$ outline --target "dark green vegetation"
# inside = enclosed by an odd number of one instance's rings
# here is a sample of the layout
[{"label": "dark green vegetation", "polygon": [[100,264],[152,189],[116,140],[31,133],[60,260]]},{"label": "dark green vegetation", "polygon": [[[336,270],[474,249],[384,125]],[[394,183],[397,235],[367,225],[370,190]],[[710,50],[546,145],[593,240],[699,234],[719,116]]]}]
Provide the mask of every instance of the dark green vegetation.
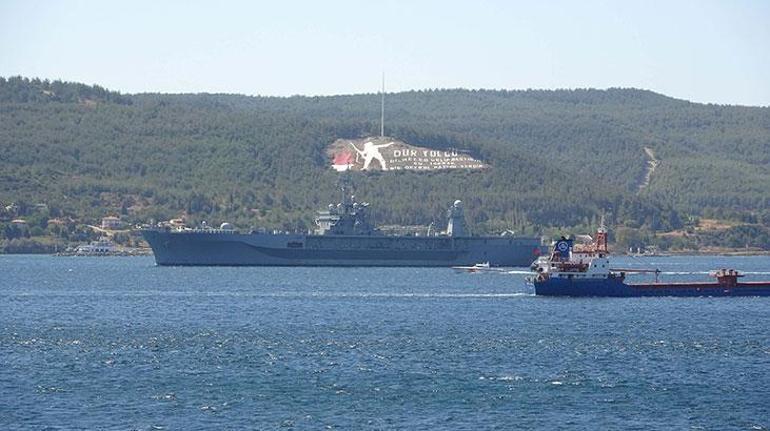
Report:
[{"label": "dark green vegetation", "polygon": [[[358,198],[372,203],[377,224],[443,224],[443,210],[456,198],[464,201],[473,232],[494,232],[508,227],[525,233],[592,230],[603,211],[609,225],[631,228],[641,235],[684,228],[699,216],[742,221],[751,228],[725,236],[724,242],[747,244],[746,234],[765,238],[759,246],[770,250],[770,108],[701,105],[635,89],[605,90],[509,91],[434,90],[388,94],[386,133],[422,147],[468,149],[493,167],[481,172],[446,171],[433,173],[377,172],[355,175]],[[310,228],[315,210],[334,199],[337,174],[328,168],[323,149],[336,138],[353,138],[379,133],[379,97],[375,94],[350,96],[273,98],[230,95],[121,95],[95,86],[14,78],[0,80],[0,203],[16,202],[27,208],[44,202],[52,214],[95,224],[101,216],[114,212],[130,222],[162,220],[185,214],[193,221],[231,221],[242,227],[261,226],[293,230]],[[643,186],[648,158],[643,148],[651,148],[660,161],[647,187]]]}]

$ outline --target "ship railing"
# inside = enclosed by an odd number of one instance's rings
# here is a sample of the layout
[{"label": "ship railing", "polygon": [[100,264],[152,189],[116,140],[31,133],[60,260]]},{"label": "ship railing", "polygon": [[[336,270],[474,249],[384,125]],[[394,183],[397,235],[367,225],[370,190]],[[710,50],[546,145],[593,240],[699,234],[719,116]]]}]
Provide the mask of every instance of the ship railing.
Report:
[{"label": "ship railing", "polygon": [[623,276],[627,273],[653,273],[655,276],[655,283],[659,283],[659,277],[662,271],[658,268],[652,269],[648,269],[626,268],[610,268],[609,271],[619,273],[623,275]]},{"label": "ship railing", "polygon": [[181,229],[173,230],[173,232],[184,233],[207,233],[228,234],[234,234],[239,232],[234,229],[225,229],[203,228],[187,228],[185,229]]}]

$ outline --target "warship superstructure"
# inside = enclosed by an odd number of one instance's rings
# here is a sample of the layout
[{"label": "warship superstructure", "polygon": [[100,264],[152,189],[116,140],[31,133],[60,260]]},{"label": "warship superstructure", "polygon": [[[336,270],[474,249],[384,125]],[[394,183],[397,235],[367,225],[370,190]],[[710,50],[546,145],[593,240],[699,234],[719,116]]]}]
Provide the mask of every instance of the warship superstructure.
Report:
[{"label": "warship superstructure", "polygon": [[447,230],[441,233],[418,235],[386,235],[368,220],[368,203],[359,203],[349,194],[347,180],[341,182],[342,200],[317,214],[315,231],[311,233],[292,233],[258,230],[242,233],[225,222],[218,229],[157,226],[141,230],[142,234],[151,247],[158,265],[287,266],[396,266],[449,267],[487,262],[492,266],[528,266],[540,253],[540,238],[515,236],[509,232],[498,236],[472,236],[467,231],[461,202],[456,200],[447,213]]}]

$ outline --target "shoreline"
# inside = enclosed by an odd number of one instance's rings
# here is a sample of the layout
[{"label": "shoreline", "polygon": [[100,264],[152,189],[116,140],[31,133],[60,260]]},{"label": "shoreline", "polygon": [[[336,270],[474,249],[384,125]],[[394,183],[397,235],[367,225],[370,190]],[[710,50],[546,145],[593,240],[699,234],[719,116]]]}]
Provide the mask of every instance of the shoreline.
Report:
[{"label": "shoreline", "polygon": [[707,249],[705,250],[678,250],[670,251],[657,255],[658,257],[663,256],[727,256],[731,257],[736,256],[770,256],[770,250],[756,250],[734,249],[727,249],[711,250]]},{"label": "shoreline", "polygon": [[[753,256],[770,256],[770,250],[746,250],[726,249],[724,250],[677,250],[645,255],[646,254],[637,255],[625,253],[611,253],[615,256],[620,257],[671,257],[694,256],[707,256],[716,257],[721,256],[730,257]],[[62,257],[72,256],[83,257],[103,257],[107,256],[122,257],[149,256],[153,255],[152,249],[135,249],[131,252],[127,251],[118,251],[111,253],[104,253],[82,254],[59,252],[54,253],[48,252],[0,252],[0,256],[5,255],[44,255]]]}]

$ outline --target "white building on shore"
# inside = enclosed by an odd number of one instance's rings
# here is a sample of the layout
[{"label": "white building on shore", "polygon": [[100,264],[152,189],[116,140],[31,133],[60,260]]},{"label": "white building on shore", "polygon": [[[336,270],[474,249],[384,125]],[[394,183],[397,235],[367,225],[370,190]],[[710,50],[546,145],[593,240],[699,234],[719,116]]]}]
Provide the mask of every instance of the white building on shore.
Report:
[{"label": "white building on shore", "polygon": [[119,217],[115,216],[107,216],[102,218],[101,223],[101,228],[111,230],[119,229],[123,227],[123,222]]}]

